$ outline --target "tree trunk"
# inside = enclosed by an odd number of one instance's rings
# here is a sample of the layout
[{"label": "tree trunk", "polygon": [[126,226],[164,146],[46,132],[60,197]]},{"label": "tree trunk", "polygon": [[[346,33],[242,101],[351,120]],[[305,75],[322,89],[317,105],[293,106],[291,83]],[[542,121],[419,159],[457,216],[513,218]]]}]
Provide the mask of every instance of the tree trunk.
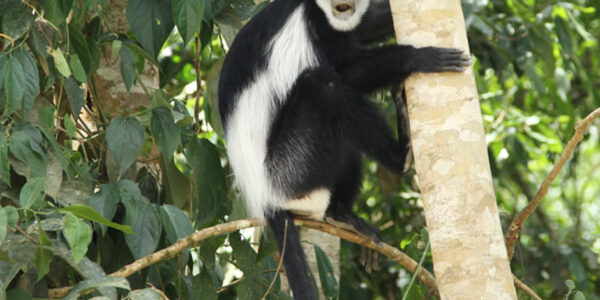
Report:
[{"label": "tree trunk", "polygon": [[[405,84],[413,150],[433,255],[434,271],[442,299],[517,299],[500,225],[490,170],[480,109],[473,73],[470,68],[463,73],[419,74],[409,77]],[[429,46],[454,47],[469,50],[460,1],[429,0],[425,1],[399,0],[390,0],[395,23],[398,44],[412,44],[417,47]]]},{"label": "tree trunk", "polygon": [[[94,76],[95,82],[95,91],[98,97],[98,104],[104,113],[111,117],[116,116],[125,111],[133,112],[137,111],[140,106],[148,106],[149,100],[140,84],[137,84],[132,87],[131,91],[127,91],[125,84],[121,75],[120,56],[112,57],[111,54],[112,47],[107,47],[100,59],[100,65]],[[128,0],[111,0],[109,6],[106,8],[109,21],[113,30],[118,33],[126,34],[130,30],[125,13]],[[151,92],[159,88],[158,68],[146,60],[143,72],[137,80],[142,82]]]}]

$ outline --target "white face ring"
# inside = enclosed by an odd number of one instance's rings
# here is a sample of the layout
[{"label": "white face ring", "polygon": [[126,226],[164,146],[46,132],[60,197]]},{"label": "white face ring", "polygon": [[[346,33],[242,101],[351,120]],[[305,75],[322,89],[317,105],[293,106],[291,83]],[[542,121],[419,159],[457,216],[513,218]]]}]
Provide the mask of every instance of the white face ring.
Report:
[{"label": "white face ring", "polygon": [[370,4],[370,0],[356,0],[355,6],[354,13],[350,15],[346,14],[334,14],[334,8],[332,4],[331,0],[316,0],[316,2],[319,7],[325,14],[329,23],[335,30],[340,31],[349,31],[355,29],[361,21],[363,16],[366,12]]}]

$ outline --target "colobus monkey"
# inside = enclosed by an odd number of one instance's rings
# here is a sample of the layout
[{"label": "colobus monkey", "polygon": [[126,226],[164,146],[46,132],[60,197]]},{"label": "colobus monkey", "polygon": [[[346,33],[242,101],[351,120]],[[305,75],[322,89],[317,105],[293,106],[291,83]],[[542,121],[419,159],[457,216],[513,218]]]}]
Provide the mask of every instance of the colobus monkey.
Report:
[{"label": "colobus monkey", "polygon": [[402,135],[397,138],[377,107],[362,95],[401,81],[414,72],[464,71],[470,60],[461,50],[435,47],[417,48],[399,45],[370,48],[363,46],[393,32],[388,0],[275,0],[245,25],[232,44],[222,67],[219,90],[219,105],[231,167],[251,215],[268,219],[280,249],[286,244],[283,260],[289,283],[295,299],[318,299],[300,243],[297,229],[293,223],[293,214],[334,223],[342,223],[357,232],[379,240],[379,231],[352,212],[352,205],[359,192],[361,180],[361,154],[366,154],[391,171],[401,175],[403,170],[409,137]]}]

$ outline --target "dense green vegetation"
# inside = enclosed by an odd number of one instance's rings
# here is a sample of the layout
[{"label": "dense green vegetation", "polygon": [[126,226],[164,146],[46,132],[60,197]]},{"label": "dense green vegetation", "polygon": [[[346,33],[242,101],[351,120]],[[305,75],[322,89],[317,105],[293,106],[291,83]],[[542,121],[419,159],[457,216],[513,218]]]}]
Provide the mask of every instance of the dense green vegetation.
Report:
[{"label": "dense green vegetation", "polygon": [[[228,45],[244,22],[266,5],[247,0],[149,0],[109,1],[125,3],[130,32],[115,32],[108,16],[109,0],[4,0],[0,2],[0,228],[0,299],[24,299],[46,297],[49,289],[75,285],[72,297],[93,286],[104,296],[159,297],[149,284],[174,299],[260,299],[272,280],[276,262],[272,256],[274,245],[264,241],[256,254],[246,234],[236,233],[214,237],[195,248],[137,273],[125,280],[104,276],[199,229],[246,216],[232,183],[216,106],[216,85],[220,66]],[[574,132],[574,124],[600,105],[600,3],[596,0],[573,0],[569,2],[524,0],[463,1],[484,120],[498,203],[504,225],[532,198]],[[512,263],[513,272],[544,299],[576,298],[600,299],[600,148],[599,122],[592,126],[534,215],[527,220]],[[367,161],[362,196],[355,208],[360,215],[381,228],[385,242],[400,248],[418,261],[425,250],[421,232],[425,225],[413,171],[398,179]],[[400,299],[410,280],[410,273],[382,257],[381,270],[368,275],[358,263],[360,247],[343,241],[339,299]],[[127,89],[142,87],[149,101],[133,109],[122,109],[115,113],[106,112],[96,84],[101,58],[107,58],[121,75]],[[159,88],[146,87],[140,76],[145,64],[159,66]],[[374,96],[394,121],[394,109],[387,91]],[[422,299],[428,290],[417,281],[407,299]],[[277,280],[267,299],[285,298]],[[327,272],[327,258],[321,255],[322,271]],[[423,267],[433,270],[429,253]],[[336,283],[326,285],[335,296]]]}]

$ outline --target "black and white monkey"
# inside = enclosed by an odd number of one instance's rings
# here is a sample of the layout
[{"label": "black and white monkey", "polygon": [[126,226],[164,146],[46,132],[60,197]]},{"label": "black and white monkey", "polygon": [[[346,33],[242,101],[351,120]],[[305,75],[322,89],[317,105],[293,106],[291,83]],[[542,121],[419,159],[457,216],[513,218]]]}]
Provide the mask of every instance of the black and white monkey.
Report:
[{"label": "black and white monkey", "polygon": [[363,94],[400,82],[413,72],[461,72],[471,61],[458,49],[397,45],[369,48],[364,45],[393,33],[391,14],[386,0],[275,0],[245,25],[231,45],[221,72],[219,91],[219,104],[231,166],[251,216],[267,218],[281,249],[286,244],[283,260],[289,283],[295,299],[318,299],[301,248],[297,229],[292,222],[293,214],[334,223],[342,223],[357,232],[379,240],[379,231],[351,211],[361,185],[361,155],[366,154],[394,173],[402,174],[409,140],[404,134],[396,138],[393,128],[388,125],[377,106],[365,99]]}]

